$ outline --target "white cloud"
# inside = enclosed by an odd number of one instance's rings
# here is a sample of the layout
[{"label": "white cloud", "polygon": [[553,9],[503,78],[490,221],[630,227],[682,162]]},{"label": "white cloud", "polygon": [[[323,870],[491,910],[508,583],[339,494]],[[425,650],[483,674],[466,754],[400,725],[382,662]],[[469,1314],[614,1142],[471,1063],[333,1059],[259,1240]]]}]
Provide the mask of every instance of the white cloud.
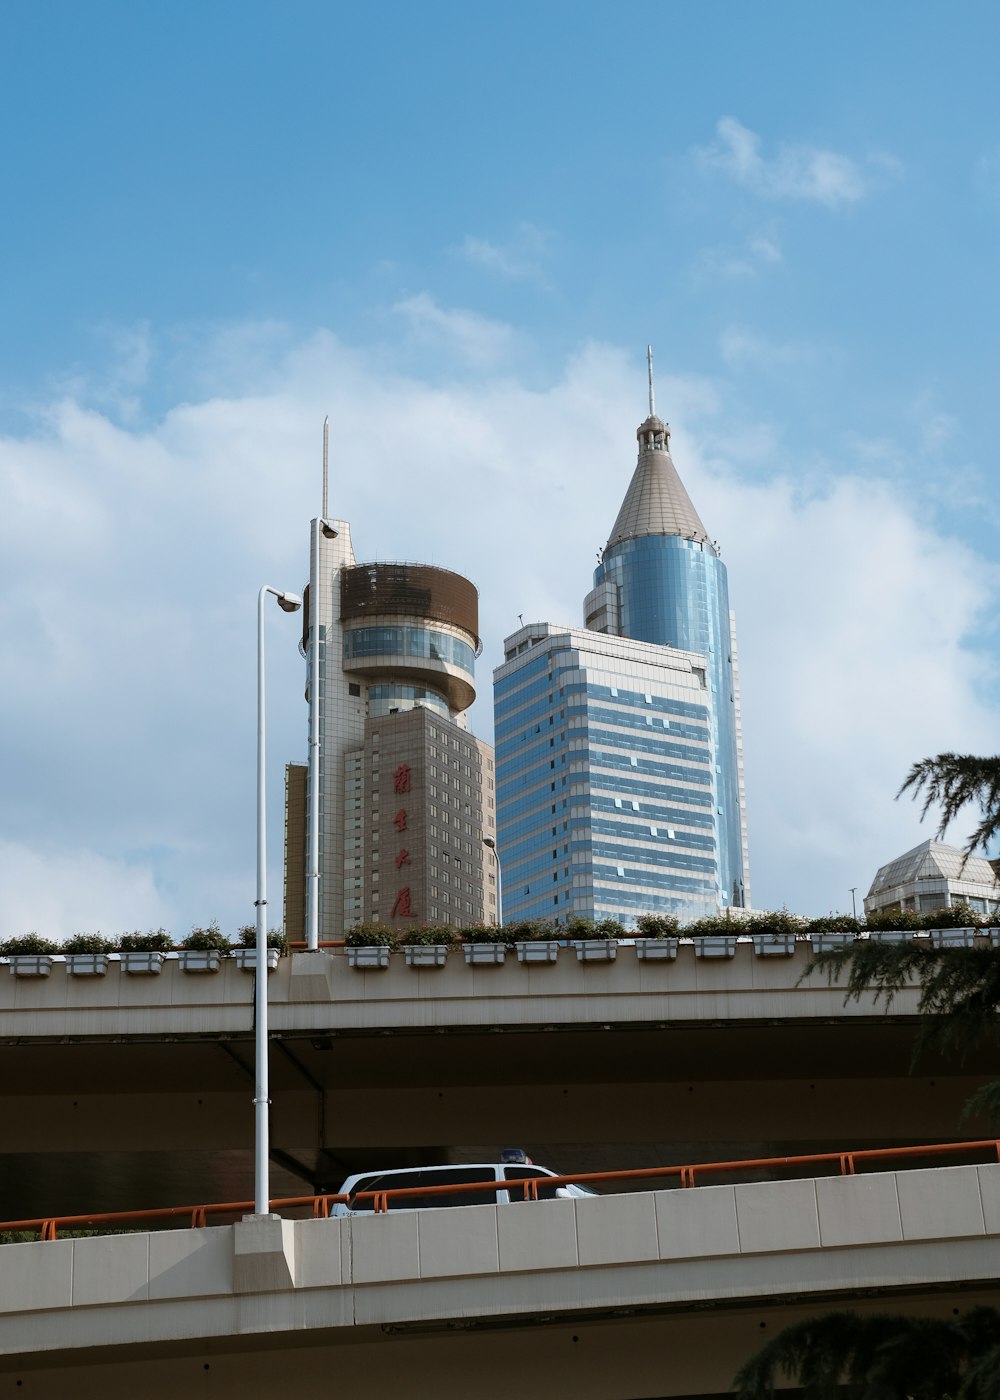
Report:
[{"label": "white cloud", "polygon": [[[612,346],[583,345],[545,390],[527,386],[483,348],[511,345],[515,331],[411,297],[411,314],[438,334],[419,373],[401,373],[391,352],[348,348],[326,331],[298,341],[222,328],[196,346],[201,391],[145,430],[115,424],[88,404],[65,398],[45,406],[28,434],[0,441],[0,544],[8,567],[0,604],[0,834],[0,933],[166,925],[179,934],[216,916],[230,932],[253,917],[255,601],[261,583],[298,589],[306,577],[308,520],[319,507],[322,415],[331,414],[331,510],[352,521],[358,557],[425,559],[466,573],[480,588],[483,647],[474,728],[490,732],[490,671],[518,617],[578,623],[594,565],[635,465],[635,427],[645,413],[645,368]],[[972,641],[996,603],[997,579],[966,547],[937,535],[896,475],[843,441],[827,485],[808,494],[788,480],[744,481],[723,451],[727,398],[711,380],[693,376],[658,380],[658,401],[674,423],[673,456],[709,530],[724,546],[740,630],[754,889],[757,902],[823,912],[924,834],[911,807],[891,799],[912,759],[945,748],[992,750],[1000,718],[983,700],[988,677]],[[275,611],[267,619],[271,919],[281,919],[282,763],[307,753],[298,621]],[[760,425],[780,463],[781,426]],[[246,389],[240,390],[239,345],[247,346]]]},{"label": "white cloud", "polygon": [[517,338],[512,328],[468,310],[442,308],[428,293],[421,293],[396,303],[393,310],[405,318],[415,338],[431,346],[450,350],[469,365],[478,368],[492,367],[510,356],[515,346]]},{"label": "white cloud", "polygon": [[997,203],[1000,198],[1000,147],[995,147],[979,155],[974,163],[972,174],[972,186],[980,196],[989,203]]},{"label": "white cloud", "polygon": [[144,931],[172,923],[175,910],[157,889],[149,866],[131,866],[120,860],[107,859],[83,847],[71,850],[34,847],[15,841],[0,841],[0,886],[3,890],[3,937],[33,932],[60,942],[77,933],[102,933],[109,937],[138,928]]},{"label": "white cloud", "polygon": [[720,338],[720,352],[725,363],[733,369],[748,367],[772,371],[814,361],[821,352],[818,347],[802,342],[780,342],[769,339],[745,327],[738,325],[731,325],[723,329]]},{"label": "white cloud", "polygon": [[780,201],[799,201],[817,203],[832,209],[858,202],[878,184],[901,173],[900,163],[884,152],[869,156],[862,162],[833,151],[806,145],[781,145],[774,157],[767,159],[761,153],[761,137],[732,117],[724,117],[716,124],[717,142],[697,151],[697,157],[704,168],[720,171],[762,198]]},{"label": "white cloud", "polygon": [[552,236],[528,222],[521,222],[516,227],[513,237],[503,244],[468,234],[458,249],[459,255],[472,264],[508,280],[524,280],[544,282],[543,265],[549,251]]},{"label": "white cloud", "polygon": [[764,269],[780,264],[784,257],[775,236],[761,234],[751,238],[739,247],[717,246],[703,249],[695,260],[693,272],[695,281],[702,282],[723,279],[745,279],[758,276]]}]

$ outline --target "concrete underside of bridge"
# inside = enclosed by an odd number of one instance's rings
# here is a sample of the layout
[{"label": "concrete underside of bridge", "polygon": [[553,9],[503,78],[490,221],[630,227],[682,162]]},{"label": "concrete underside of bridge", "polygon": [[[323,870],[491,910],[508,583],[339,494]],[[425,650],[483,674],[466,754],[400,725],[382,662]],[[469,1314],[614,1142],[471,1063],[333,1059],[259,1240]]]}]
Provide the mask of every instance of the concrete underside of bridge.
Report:
[{"label": "concrete underside of bridge", "polygon": [[110,1360],[105,1351],[0,1360],[0,1391],[41,1400],[133,1400],[175,1400],[178,1395],[221,1397],[293,1393],[302,1400],[326,1400],[333,1393],[372,1400],[465,1400],[472,1394],[484,1400],[544,1400],[571,1395],[577,1400],[694,1400],[722,1400],[738,1368],[780,1328],[829,1308],[846,1306],[857,1312],[888,1311],[948,1318],[982,1304],[998,1307],[1000,1291],[884,1294],[875,1299],[818,1298],[808,1308],[791,1304],[730,1306],[599,1317],[515,1319],[492,1319],[480,1325],[356,1329],[351,1337],[313,1331],[221,1342],[121,1347]]},{"label": "concrete underside of bridge", "polygon": [[[276,1036],[271,1044],[272,1193],[275,1197],[336,1188],[350,1170],[493,1158],[503,1145],[524,1146],[537,1162],[570,1173],[952,1140],[982,1135],[983,1125],[961,1122],[962,1104],[986,1076],[1000,1076],[1000,1059],[994,1051],[957,1065],[928,1060],[909,1073],[914,1022],[884,1018],[839,1022],[560,1027],[523,1030]],[[0,1155],[6,1219],[248,1199],[253,1196],[253,1041],[249,1035],[159,1040],[31,1042],[0,1045],[0,1120],[5,1124]]]}]

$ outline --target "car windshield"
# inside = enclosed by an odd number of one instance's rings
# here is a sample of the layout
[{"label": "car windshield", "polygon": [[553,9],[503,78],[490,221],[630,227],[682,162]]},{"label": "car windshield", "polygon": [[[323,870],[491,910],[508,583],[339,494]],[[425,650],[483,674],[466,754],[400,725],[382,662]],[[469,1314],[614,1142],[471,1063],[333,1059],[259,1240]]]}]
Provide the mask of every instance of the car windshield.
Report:
[{"label": "car windshield", "polygon": [[[362,1210],[374,1208],[371,1200],[357,1201],[357,1194],[374,1191],[413,1191],[423,1187],[442,1186],[458,1187],[464,1184],[491,1182],[496,1181],[496,1172],[492,1168],[455,1166],[382,1173],[359,1180],[351,1194],[352,1203]],[[454,1207],[468,1205],[493,1203],[495,1197],[488,1191],[465,1192],[454,1190],[438,1195],[389,1198],[389,1209]]]}]

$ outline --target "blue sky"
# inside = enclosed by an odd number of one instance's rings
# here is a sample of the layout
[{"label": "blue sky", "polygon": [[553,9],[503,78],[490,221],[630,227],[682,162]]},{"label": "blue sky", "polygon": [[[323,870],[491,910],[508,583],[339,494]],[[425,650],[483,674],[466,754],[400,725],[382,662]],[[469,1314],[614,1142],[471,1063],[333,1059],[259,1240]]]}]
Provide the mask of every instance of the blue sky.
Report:
[{"label": "blue sky", "polygon": [[[253,916],[253,601],[260,582],[302,586],[308,519],[317,509],[321,419],[332,415],[335,511],[351,520],[362,557],[423,558],[467,572],[481,589],[484,649],[474,727],[489,733],[489,673],[518,614],[573,624],[634,463],[634,429],[645,412],[644,345],[656,348],[658,410],[672,422],[676,464],[727,561],[740,638],[754,903],[812,913],[844,907],[880,864],[931,833],[893,794],[912,759],[945,748],[994,752],[998,730],[996,489],[993,462],[1000,170],[995,71],[1000,19],[991,4],[507,4],[156,4],[9,0],[0,12],[0,475],[5,503],[0,530],[0,765],[0,933],[166,925],[178,933],[216,916],[229,931]],[[301,664],[291,623],[270,620],[271,906],[280,908],[281,761],[306,754]]]}]

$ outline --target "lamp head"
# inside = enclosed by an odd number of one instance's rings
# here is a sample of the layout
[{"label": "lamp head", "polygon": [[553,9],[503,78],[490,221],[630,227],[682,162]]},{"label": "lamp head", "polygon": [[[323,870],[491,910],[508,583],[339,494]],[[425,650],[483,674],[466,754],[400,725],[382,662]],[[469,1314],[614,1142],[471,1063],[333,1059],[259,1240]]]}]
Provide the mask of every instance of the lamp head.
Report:
[{"label": "lamp head", "polygon": [[285,611],[290,613],[298,610],[302,605],[302,599],[300,596],[290,592],[276,593],[278,605]]},{"label": "lamp head", "polygon": [[496,850],[496,841],[491,837],[484,836],[482,839],[482,843],[491,850]]},{"label": "lamp head", "polygon": [[337,537],[339,532],[334,527],[330,521],[322,517],[319,523],[323,536],[328,539],[332,539]]}]

